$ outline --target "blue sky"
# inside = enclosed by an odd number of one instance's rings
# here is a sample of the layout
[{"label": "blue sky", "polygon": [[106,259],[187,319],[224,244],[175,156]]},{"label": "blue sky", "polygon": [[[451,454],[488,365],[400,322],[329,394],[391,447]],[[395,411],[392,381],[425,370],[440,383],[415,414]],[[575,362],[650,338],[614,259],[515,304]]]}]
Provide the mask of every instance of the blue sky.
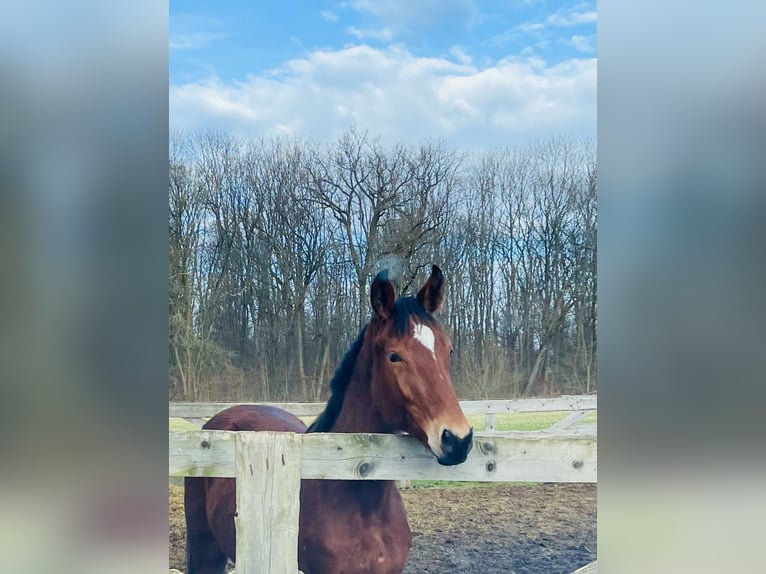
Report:
[{"label": "blue sky", "polygon": [[465,149],[526,142],[554,135],[595,138],[596,118],[596,2],[556,2],[541,0],[402,0],[284,1],[273,0],[208,2],[170,0],[170,129],[216,128],[246,135],[296,134],[326,142],[353,125],[391,142],[438,138]]}]

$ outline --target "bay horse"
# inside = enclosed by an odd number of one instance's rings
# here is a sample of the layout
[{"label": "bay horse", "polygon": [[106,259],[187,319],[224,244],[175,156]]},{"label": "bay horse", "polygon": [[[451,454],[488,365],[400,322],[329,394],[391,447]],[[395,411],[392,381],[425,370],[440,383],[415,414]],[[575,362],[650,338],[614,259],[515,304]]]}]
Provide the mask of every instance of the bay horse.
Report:
[{"label": "bay horse", "polygon": [[[362,329],[330,380],[331,395],[325,409],[308,428],[296,417],[276,407],[236,405],[212,417],[202,428],[236,431],[338,432],[355,433],[409,433],[429,449],[442,465],[455,465],[464,462],[473,444],[473,430],[461,409],[452,385],[449,369],[451,342],[435,315],[444,303],[444,284],[442,271],[434,264],[428,279],[415,297],[397,297],[385,270],[377,275],[371,285],[372,320]],[[411,534],[403,501],[394,481],[358,480],[301,480],[298,552],[299,569],[306,574],[401,574],[410,550]],[[187,574],[223,574],[227,558],[235,559],[235,479],[189,477],[185,478],[185,509],[187,533]]]}]

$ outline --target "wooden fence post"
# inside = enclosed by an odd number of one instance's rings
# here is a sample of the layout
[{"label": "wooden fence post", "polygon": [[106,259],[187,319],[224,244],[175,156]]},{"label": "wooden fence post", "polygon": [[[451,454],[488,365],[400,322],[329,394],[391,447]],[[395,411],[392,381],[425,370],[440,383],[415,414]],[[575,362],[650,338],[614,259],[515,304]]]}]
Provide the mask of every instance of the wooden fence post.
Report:
[{"label": "wooden fence post", "polygon": [[485,431],[488,432],[495,432],[494,415],[494,413],[487,413],[485,416]]},{"label": "wooden fence post", "polygon": [[294,574],[298,572],[297,548],[299,517],[299,505],[302,447],[302,436],[292,433],[266,432],[237,432],[235,444],[236,512],[235,518],[236,534],[236,574]]}]

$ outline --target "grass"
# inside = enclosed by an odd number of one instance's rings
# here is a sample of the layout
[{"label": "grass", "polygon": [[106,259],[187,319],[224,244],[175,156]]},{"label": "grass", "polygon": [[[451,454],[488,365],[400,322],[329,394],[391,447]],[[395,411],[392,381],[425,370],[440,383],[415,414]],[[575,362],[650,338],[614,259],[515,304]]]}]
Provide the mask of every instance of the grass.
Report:
[{"label": "grass", "polygon": [[[512,484],[510,483],[486,482],[449,481],[441,480],[411,480],[408,488],[419,489],[442,488],[469,488],[492,487],[501,484]],[[402,481],[397,481],[400,487],[402,486]],[[523,484],[521,483],[512,483],[515,484]]]},{"label": "grass", "polygon": [[184,419],[180,418],[169,418],[169,432],[176,432],[193,431],[200,430],[198,426]]},{"label": "grass", "polygon": [[[568,415],[569,411],[556,411],[552,412],[510,413],[495,414],[494,420],[496,431],[535,431],[544,430]],[[486,430],[486,420],[484,415],[469,415],[467,417],[473,426],[476,432],[482,432]],[[579,420],[578,423],[597,423],[597,410],[589,413]]]}]

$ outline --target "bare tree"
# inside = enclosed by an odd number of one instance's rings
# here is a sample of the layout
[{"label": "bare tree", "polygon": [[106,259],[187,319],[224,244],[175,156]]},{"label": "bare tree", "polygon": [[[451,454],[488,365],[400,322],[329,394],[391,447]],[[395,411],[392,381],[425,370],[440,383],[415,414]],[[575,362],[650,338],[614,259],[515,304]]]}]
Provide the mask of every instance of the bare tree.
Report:
[{"label": "bare tree", "polygon": [[190,142],[179,134],[174,134],[170,143],[169,228],[169,322],[171,361],[171,372],[180,383],[180,397],[193,400],[202,397],[204,379],[213,371],[221,368],[228,361],[229,353],[212,340],[213,322],[204,318],[210,301],[215,298],[216,291],[210,282],[213,260],[209,256],[209,238],[206,205],[206,189],[197,171]]}]

